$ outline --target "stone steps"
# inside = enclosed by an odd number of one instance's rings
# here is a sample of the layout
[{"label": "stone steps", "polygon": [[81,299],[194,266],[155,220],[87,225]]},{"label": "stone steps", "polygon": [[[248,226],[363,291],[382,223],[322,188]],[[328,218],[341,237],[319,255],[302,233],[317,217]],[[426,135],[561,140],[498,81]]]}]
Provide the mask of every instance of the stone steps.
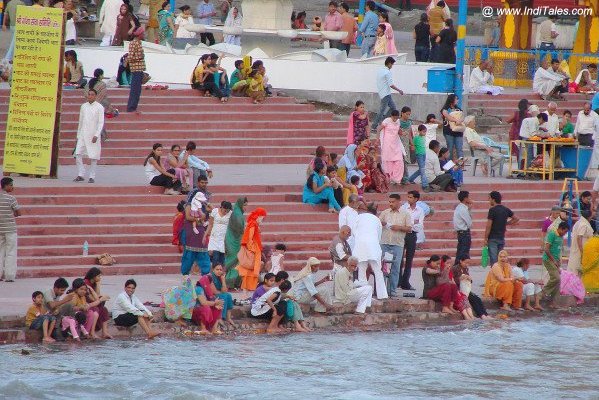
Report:
[{"label": "stone steps", "polygon": [[[116,187],[107,195],[105,187],[73,185],[68,187],[19,188],[17,195],[25,210],[33,210],[19,218],[19,276],[81,276],[94,262],[94,255],[108,252],[117,259],[118,264],[103,269],[105,274],[178,273],[180,266],[180,256],[175,247],[171,245],[172,231],[171,223],[177,198],[153,194],[151,188],[137,187]],[[288,243],[287,264],[288,269],[299,269],[308,257],[315,256],[328,263],[328,245],[337,228],[337,216],[327,213],[324,205],[315,207],[300,203],[299,188],[293,185],[271,186],[247,186],[211,186],[214,204],[226,199],[233,201],[242,194],[250,198],[249,211],[258,206],[264,206],[270,213],[262,225],[263,243],[273,245],[278,242]],[[527,256],[536,264],[540,263],[540,224],[547,211],[556,202],[556,194],[561,183],[532,182],[526,186],[499,181],[489,184],[471,184],[469,188],[475,201],[472,255],[475,261],[479,257],[488,206],[486,196],[490,188],[500,190],[504,195],[504,202],[522,219],[519,224],[507,230],[507,245],[513,258]],[[436,212],[425,223],[427,241],[416,254],[415,266],[422,266],[426,258],[435,253],[455,253],[455,239],[451,220],[456,201],[455,194],[445,193],[423,194],[423,200],[431,204]],[[387,194],[367,194],[368,198],[385,207]],[[82,244],[86,240],[90,243],[89,257],[81,257]],[[526,199],[534,195],[535,205]],[[581,191],[588,184],[582,183]],[[313,218],[308,224],[306,218]]]},{"label": "stone steps", "polygon": [[[312,104],[298,104],[295,99],[287,97],[270,98],[264,105],[253,105],[248,98],[232,98],[227,104],[221,104],[215,99],[202,97],[190,90],[169,90],[164,91],[143,91],[140,106],[141,114],[124,112],[116,118],[106,119],[105,126],[110,139],[102,145],[102,165],[123,165],[140,164],[150,151],[153,143],[160,142],[167,148],[174,144],[184,145],[188,140],[197,140],[199,157],[212,164],[232,164],[274,163],[281,164],[307,163],[318,145],[326,145],[331,152],[343,153],[348,122],[334,120],[331,112],[317,111]],[[59,162],[64,165],[74,165],[72,153],[76,143],[79,109],[84,100],[82,91],[65,91],[62,103]],[[0,130],[5,130],[8,111],[9,91],[0,89]],[[128,90],[109,90],[108,96],[115,106],[123,110],[128,96]],[[4,148],[4,143],[0,141],[0,148]],[[170,135],[172,128],[176,133]]]}]

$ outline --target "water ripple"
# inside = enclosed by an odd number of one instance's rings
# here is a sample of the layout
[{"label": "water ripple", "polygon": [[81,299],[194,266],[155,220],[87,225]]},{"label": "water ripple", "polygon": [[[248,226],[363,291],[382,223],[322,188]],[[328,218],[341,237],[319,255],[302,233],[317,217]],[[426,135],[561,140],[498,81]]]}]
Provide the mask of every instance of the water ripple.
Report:
[{"label": "water ripple", "polygon": [[30,346],[31,356],[20,356],[21,345],[0,347],[0,399],[57,399],[72,398],[86,400],[136,399],[145,400],[218,400],[280,398],[286,399],[413,400],[437,398],[459,400],[506,398],[515,399],[599,399],[596,378],[599,374],[599,355],[594,344],[599,333],[599,317],[571,318],[564,321],[497,321],[445,327],[362,333],[320,333],[277,337],[257,336],[240,336],[227,340],[202,340],[110,341],[85,345]]}]

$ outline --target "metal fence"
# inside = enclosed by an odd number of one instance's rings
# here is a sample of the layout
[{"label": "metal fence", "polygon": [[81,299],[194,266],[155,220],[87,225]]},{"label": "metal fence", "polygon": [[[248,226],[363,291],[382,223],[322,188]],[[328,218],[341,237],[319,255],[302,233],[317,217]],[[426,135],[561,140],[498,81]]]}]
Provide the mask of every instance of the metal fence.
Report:
[{"label": "metal fence", "polygon": [[[591,63],[599,64],[599,54],[586,54],[574,53],[569,49],[543,50],[536,49],[526,50],[516,50],[479,46],[467,46],[465,53],[465,64],[470,65],[472,68],[477,67],[481,60],[490,60],[493,64],[493,69],[495,80],[495,84],[504,87],[532,87],[532,83],[534,74],[541,64],[544,59],[549,61],[554,58],[567,63],[567,69],[573,79],[575,78],[579,71],[587,65]],[[597,80],[597,75],[592,78]]]}]

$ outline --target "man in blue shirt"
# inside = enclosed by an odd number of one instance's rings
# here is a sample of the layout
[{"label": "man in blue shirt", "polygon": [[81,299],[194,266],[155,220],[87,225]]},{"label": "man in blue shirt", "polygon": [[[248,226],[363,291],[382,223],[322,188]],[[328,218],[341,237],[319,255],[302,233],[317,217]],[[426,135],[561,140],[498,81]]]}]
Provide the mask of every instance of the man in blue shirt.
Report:
[{"label": "man in blue shirt", "polygon": [[386,117],[387,113],[397,109],[392,98],[391,89],[396,90],[399,94],[403,95],[403,91],[398,88],[394,85],[391,73],[391,69],[395,62],[394,57],[387,57],[385,61],[385,66],[379,69],[376,79],[378,92],[381,103],[380,109],[375,121],[373,122],[372,130],[375,130],[382,120]]},{"label": "man in blue shirt", "polygon": [[208,163],[202,160],[194,154],[196,149],[196,145],[194,141],[189,141],[186,146],[186,150],[180,154],[179,161],[186,161],[188,166],[192,169],[193,173],[193,184],[195,189],[199,178],[202,176],[208,178],[212,178],[213,174]]},{"label": "man in blue shirt", "polygon": [[376,9],[376,5],[374,1],[370,0],[366,2],[366,12],[364,16],[364,19],[359,29],[359,34],[363,36],[361,45],[361,49],[362,57],[368,57],[372,56],[373,51],[376,40],[376,32],[379,22],[378,18],[374,11]]},{"label": "man in blue shirt", "polygon": [[[208,26],[213,24],[212,18],[217,15],[214,6],[209,1],[211,0],[204,0],[199,3],[197,10],[198,24],[206,25]],[[206,45],[211,46],[215,44],[215,39],[213,33],[209,32],[200,33],[201,42]]]}]

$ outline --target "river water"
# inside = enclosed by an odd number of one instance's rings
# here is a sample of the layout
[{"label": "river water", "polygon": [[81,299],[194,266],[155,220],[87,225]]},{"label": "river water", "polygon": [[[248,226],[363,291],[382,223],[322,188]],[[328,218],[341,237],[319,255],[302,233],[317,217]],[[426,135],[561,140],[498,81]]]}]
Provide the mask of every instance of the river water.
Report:
[{"label": "river water", "polygon": [[[50,346],[11,345],[0,347],[0,399],[177,399],[184,400],[207,399],[432,399],[599,399],[599,317],[587,317],[579,320],[542,320],[477,322],[446,327],[430,327],[381,332],[293,334],[275,337],[261,335],[236,337],[230,340],[200,339],[161,339],[154,341],[109,341],[85,345],[65,344]],[[31,351],[31,355],[20,355],[24,346]]]}]

